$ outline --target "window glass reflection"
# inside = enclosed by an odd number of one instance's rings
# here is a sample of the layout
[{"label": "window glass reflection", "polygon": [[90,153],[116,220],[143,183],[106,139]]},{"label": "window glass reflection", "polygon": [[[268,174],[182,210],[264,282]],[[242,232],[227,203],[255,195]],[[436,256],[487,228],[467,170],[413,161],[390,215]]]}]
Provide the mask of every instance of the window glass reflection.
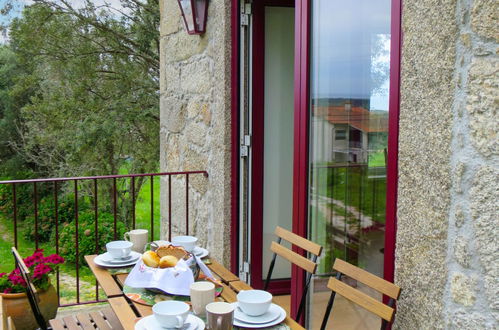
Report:
[{"label": "window glass reflection", "polygon": [[[319,261],[318,275],[314,282],[316,288],[313,301],[322,301],[320,295],[321,280],[326,281],[331,274],[334,260],[336,256],[382,277],[384,239],[388,121],[390,50],[390,0],[361,0],[351,1],[329,0],[314,0],[312,10],[311,61],[310,139],[309,176],[310,180],[309,203],[309,234],[311,239],[324,246],[325,250]],[[314,307],[312,314],[320,319],[322,310]],[[328,297],[329,292],[323,290]]]}]

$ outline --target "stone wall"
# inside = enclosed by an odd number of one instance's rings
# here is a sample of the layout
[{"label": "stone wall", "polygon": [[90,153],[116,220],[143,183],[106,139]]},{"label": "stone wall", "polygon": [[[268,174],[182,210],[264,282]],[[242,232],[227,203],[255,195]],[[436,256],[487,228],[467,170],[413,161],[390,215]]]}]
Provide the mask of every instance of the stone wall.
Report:
[{"label": "stone wall", "polygon": [[[160,159],[161,171],[205,170],[210,174],[207,179],[200,176],[189,177],[190,233],[199,237],[202,245],[207,246],[213,256],[227,264],[230,256],[230,103],[230,1],[210,1],[209,6],[207,30],[203,36],[188,35],[184,26],[177,0],[160,0],[161,18],[161,55],[160,91],[161,128],[160,135],[161,142]],[[181,178],[172,178],[172,221],[174,234],[185,233],[185,181]],[[166,238],[168,207],[168,183],[164,179],[161,184],[161,198],[162,236]]]},{"label": "stone wall", "polygon": [[396,317],[396,329],[450,328],[455,329],[494,329],[499,321],[499,142],[498,134],[499,118],[497,111],[499,103],[499,68],[498,53],[499,31],[498,26],[499,0],[404,0],[403,5],[403,33],[399,151],[398,221],[396,257],[396,282],[403,289]]}]

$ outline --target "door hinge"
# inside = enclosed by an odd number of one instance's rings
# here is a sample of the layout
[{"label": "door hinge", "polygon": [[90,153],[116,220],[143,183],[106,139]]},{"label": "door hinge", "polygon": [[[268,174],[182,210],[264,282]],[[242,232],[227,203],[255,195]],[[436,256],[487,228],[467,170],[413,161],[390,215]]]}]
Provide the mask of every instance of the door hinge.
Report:
[{"label": "door hinge", "polygon": [[250,268],[250,264],[247,262],[242,262],[244,263],[240,266],[239,277],[242,281],[247,282],[248,282],[249,278]]},{"label": "door hinge", "polygon": [[240,157],[247,157],[249,154],[249,149],[251,145],[251,136],[249,135],[245,135],[242,139],[241,137],[240,153]]},{"label": "door hinge", "polygon": [[242,4],[241,5],[241,26],[248,26],[250,21],[250,17],[252,13],[252,7],[251,3],[244,3]]}]

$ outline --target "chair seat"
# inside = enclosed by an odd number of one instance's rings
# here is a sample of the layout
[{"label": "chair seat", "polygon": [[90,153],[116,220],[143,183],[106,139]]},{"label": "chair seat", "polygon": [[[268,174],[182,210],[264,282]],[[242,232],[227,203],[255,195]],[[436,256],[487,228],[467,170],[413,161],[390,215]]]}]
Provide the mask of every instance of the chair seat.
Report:
[{"label": "chair seat", "polygon": [[111,308],[109,307],[96,312],[92,312],[87,314],[81,313],[71,316],[67,316],[60,319],[53,319],[48,322],[53,330],[78,330],[85,329],[83,330],[91,329],[93,330],[98,329],[102,330],[117,329],[123,329],[117,317]]}]

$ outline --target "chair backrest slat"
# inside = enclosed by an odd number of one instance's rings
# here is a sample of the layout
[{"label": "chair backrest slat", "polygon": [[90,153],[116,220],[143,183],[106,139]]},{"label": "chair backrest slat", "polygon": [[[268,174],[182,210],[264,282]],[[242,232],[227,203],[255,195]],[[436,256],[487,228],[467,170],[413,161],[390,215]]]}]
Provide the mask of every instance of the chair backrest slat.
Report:
[{"label": "chair backrest slat", "polygon": [[17,263],[17,267],[19,267],[20,271],[25,273],[25,274],[29,275],[30,273],[29,269],[24,262],[23,259],[18,252],[16,248],[12,248],[12,253],[13,253]]},{"label": "chair backrest slat", "polygon": [[398,299],[400,292],[400,288],[396,285],[383,279],[376,276],[360,268],[350,264],[338,258],[336,258],[333,269],[374,289],[394,299]]},{"label": "chair backrest slat", "polygon": [[293,244],[294,245],[299,247],[317,256],[320,256],[323,247],[319,245],[304,238],[285,229],[281,227],[277,226],[275,230],[275,235]]},{"label": "chair backrest slat", "polygon": [[15,247],[12,247],[12,252],[16,262],[16,266],[19,268],[21,275],[25,281],[27,285],[26,292],[32,311],[39,326],[43,330],[47,329],[47,324],[41,312],[39,307],[38,302],[39,301],[36,289],[32,282],[29,269],[25,264],[22,258]]},{"label": "chair backrest slat", "polygon": [[386,321],[391,322],[394,314],[394,309],[360,291],[355,289],[333,277],[330,277],[328,284],[328,288],[336,292],[345,298],[386,320]]},{"label": "chair backrest slat", "polygon": [[275,242],[271,242],[271,251],[282,257],[286,259],[292,263],[308,272],[314,274],[317,268],[317,264],[306,258]]}]

